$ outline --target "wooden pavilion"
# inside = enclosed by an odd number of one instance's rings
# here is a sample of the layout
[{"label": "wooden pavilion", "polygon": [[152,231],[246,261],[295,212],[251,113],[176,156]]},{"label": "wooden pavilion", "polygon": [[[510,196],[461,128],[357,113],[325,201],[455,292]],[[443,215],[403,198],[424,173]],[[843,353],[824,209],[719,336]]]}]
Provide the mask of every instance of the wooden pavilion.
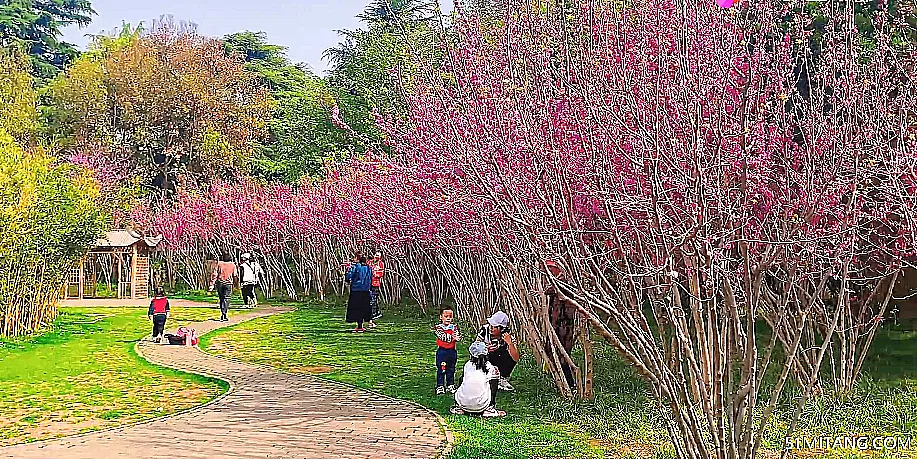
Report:
[{"label": "wooden pavilion", "polygon": [[161,237],[146,237],[132,230],[114,230],[105,234],[71,270],[64,286],[63,299],[77,299],[107,297],[123,299],[143,299],[149,297],[150,283],[150,254],[161,241]]}]

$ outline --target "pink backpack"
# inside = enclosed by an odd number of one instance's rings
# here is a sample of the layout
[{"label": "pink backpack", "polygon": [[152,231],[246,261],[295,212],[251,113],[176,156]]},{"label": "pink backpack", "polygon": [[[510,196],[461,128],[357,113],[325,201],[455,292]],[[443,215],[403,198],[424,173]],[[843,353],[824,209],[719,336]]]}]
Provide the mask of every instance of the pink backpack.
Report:
[{"label": "pink backpack", "polygon": [[179,327],[176,332],[176,335],[180,337],[184,337],[187,343],[189,339],[192,346],[198,345],[199,340],[195,329],[186,327]]}]

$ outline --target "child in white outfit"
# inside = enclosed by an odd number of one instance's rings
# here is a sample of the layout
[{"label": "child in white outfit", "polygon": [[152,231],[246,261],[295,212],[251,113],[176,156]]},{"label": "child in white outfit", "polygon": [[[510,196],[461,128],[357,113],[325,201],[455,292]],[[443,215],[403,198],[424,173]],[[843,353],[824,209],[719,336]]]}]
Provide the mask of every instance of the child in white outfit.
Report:
[{"label": "child in white outfit", "polygon": [[498,411],[495,406],[495,401],[497,390],[497,384],[500,376],[498,368],[488,361],[488,353],[486,345],[481,342],[475,342],[469,347],[470,360],[464,365],[462,382],[455,394],[456,405],[450,411],[454,414],[480,414],[485,417],[499,417],[507,415],[504,411]]}]

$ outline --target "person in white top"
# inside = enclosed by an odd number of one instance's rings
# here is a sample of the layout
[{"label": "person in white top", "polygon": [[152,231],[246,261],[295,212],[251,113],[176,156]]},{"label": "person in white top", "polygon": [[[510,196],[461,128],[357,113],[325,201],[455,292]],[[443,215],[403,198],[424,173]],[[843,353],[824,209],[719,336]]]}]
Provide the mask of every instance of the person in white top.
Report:
[{"label": "person in white top", "polygon": [[469,348],[470,359],[465,365],[463,371],[463,377],[461,385],[455,393],[456,405],[449,411],[455,414],[480,414],[484,417],[499,417],[507,415],[504,411],[498,411],[495,406],[495,401],[497,390],[497,385],[500,375],[498,368],[488,361],[488,353],[487,346],[481,342],[475,342]]},{"label": "person in white top", "polygon": [[254,292],[255,288],[259,286],[262,277],[264,273],[260,265],[257,260],[253,260],[251,254],[245,253],[241,255],[240,275],[240,279],[243,301],[246,306],[253,307],[257,305],[257,298]]}]

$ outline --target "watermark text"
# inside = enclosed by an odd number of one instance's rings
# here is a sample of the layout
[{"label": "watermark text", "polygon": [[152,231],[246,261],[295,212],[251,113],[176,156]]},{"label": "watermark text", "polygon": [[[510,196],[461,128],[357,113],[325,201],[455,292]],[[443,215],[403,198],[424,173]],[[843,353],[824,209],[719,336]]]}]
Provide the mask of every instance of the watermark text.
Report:
[{"label": "watermark text", "polygon": [[886,436],[804,436],[802,437],[786,437],[784,443],[784,449],[791,450],[817,450],[841,449],[867,451],[872,450],[909,450],[917,445],[912,437]]}]

